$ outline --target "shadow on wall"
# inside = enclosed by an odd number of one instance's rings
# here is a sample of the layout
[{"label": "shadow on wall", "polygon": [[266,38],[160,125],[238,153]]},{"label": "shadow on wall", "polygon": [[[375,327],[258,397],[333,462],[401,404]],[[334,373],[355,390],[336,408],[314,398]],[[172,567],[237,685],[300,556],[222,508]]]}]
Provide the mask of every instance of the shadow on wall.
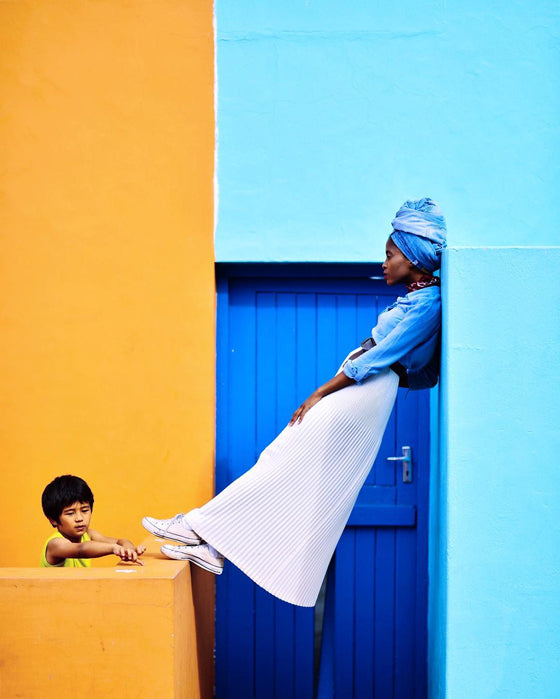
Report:
[{"label": "shadow on wall", "polygon": [[199,672],[200,697],[214,697],[214,637],[215,607],[215,575],[194,565],[191,568],[191,577],[192,595],[195,618],[197,653]]}]

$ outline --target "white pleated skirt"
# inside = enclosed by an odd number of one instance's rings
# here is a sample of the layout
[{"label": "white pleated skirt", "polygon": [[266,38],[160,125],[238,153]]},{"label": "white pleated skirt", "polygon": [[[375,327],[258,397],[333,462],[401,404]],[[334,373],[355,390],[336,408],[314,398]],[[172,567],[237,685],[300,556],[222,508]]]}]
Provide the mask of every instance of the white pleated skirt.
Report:
[{"label": "white pleated skirt", "polygon": [[286,427],[262,453],[255,465],[205,505],[188,513],[187,521],[197,534],[238,567],[256,583],[280,599],[295,605],[310,607],[315,605],[327,568],[360,490],[375,459],[396,398],[399,377],[391,370],[387,369],[359,384],[351,385],[323,398],[305,416],[300,424]]}]

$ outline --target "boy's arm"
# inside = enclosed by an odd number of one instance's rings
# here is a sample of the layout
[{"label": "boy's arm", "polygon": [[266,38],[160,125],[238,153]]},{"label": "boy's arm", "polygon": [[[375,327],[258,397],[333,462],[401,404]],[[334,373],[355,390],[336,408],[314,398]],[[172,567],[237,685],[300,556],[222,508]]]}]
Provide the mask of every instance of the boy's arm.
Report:
[{"label": "boy's arm", "polygon": [[124,560],[133,560],[126,555],[126,549],[115,543],[99,541],[89,541],[74,543],[62,537],[50,540],[46,550],[46,559],[49,564],[54,565],[67,558],[95,558],[113,554]]},{"label": "boy's arm", "polygon": [[117,544],[120,542],[116,538],[108,537],[93,529],[89,528],[88,533],[92,541],[97,541],[107,543]]},{"label": "boy's arm", "polygon": [[122,547],[127,553],[127,557],[122,560],[131,560],[140,563],[137,558],[147,549],[142,545],[135,547],[131,541],[126,539],[118,539],[106,536],[95,530],[89,529],[88,533],[92,541],[116,545]]}]

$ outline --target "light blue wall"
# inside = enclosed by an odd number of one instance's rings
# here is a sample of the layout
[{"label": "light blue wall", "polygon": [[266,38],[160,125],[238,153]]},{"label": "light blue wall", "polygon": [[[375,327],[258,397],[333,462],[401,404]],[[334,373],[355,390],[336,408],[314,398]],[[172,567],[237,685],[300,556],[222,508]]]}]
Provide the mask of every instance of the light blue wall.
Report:
[{"label": "light blue wall", "polygon": [[555,244],[559,240],[550,215],[560,186],[558,123],[560,103],[560,72],[558,68],[560,5],[550,0],[481,2],[403,0],[395,3],[331,0],[217,0],[218,104],[218,169],[219,199],[216,238],[217,261],[360,261],[380,259],[390,219],[404,198],[431,195],[441,204],[449,223],[451,245]]},{"label": "light blue wall", "polygon": [[554,274],[560,262],[559,249],[489,248],[485,246],[556,245],[560,242],[555,210],[560,183],[560,72],[558,68],[560,4],[551,0],[449,1],[380,3],[306,0],[217,0],[218,106],[218,215],[216,227],[217,261],[380,261],[392,214],[406,197],[434,196],[448,219],[450,246],[443,271],[444,335],[441,384],[432,396],[433,434],[440,430],[441,442],[433,441],[431,506],[429,645],[430,697],[521,697],[560,697],[559,487],[556,478],[559,443],[558,284]]},{"label": "light blue wall", "polygon": [[432,613],[443,617],[443,646],[436,650],[446,660],[432,680],[432,689],[446,687],[446,696],[458,699],[493,697],[507,699],[551,698],[560,696],[560,364],[560,289],[556,272],[560,269],[560,248],[448,249],[444,272],[446,305],[442,387],[442,476],[438,484],[442,506],[441,551],[435,570],[447,574],[445,590],[441,590]]}]

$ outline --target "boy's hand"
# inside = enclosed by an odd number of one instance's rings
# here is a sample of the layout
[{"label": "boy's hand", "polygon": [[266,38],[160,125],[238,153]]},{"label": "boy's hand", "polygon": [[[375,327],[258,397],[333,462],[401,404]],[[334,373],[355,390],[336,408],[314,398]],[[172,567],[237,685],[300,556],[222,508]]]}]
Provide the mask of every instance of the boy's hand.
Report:
[{"label": "boy's hand", "polygon": [[[116,544],[113,548],[113,553],[121,559],[122,561],[135,563],[139,565],[144,565],[142,561],[140,561],[138,557],[146,549],[141,546],[135,548],[131,542],[122,542],[126,545],[120,545]],[[137,549],[143,549],[139,554]]]},{"label": "boy's hand", "polygon": [[125,548],[132,550],[136,555],[134,559],[139,565],[143,565],[143,562],[138,561],[138,557],[142,555],[145,552],[146,548],[143,544],[135,547],[133,543],[129,541],[121,542],[121,544],[125,546]]}]

